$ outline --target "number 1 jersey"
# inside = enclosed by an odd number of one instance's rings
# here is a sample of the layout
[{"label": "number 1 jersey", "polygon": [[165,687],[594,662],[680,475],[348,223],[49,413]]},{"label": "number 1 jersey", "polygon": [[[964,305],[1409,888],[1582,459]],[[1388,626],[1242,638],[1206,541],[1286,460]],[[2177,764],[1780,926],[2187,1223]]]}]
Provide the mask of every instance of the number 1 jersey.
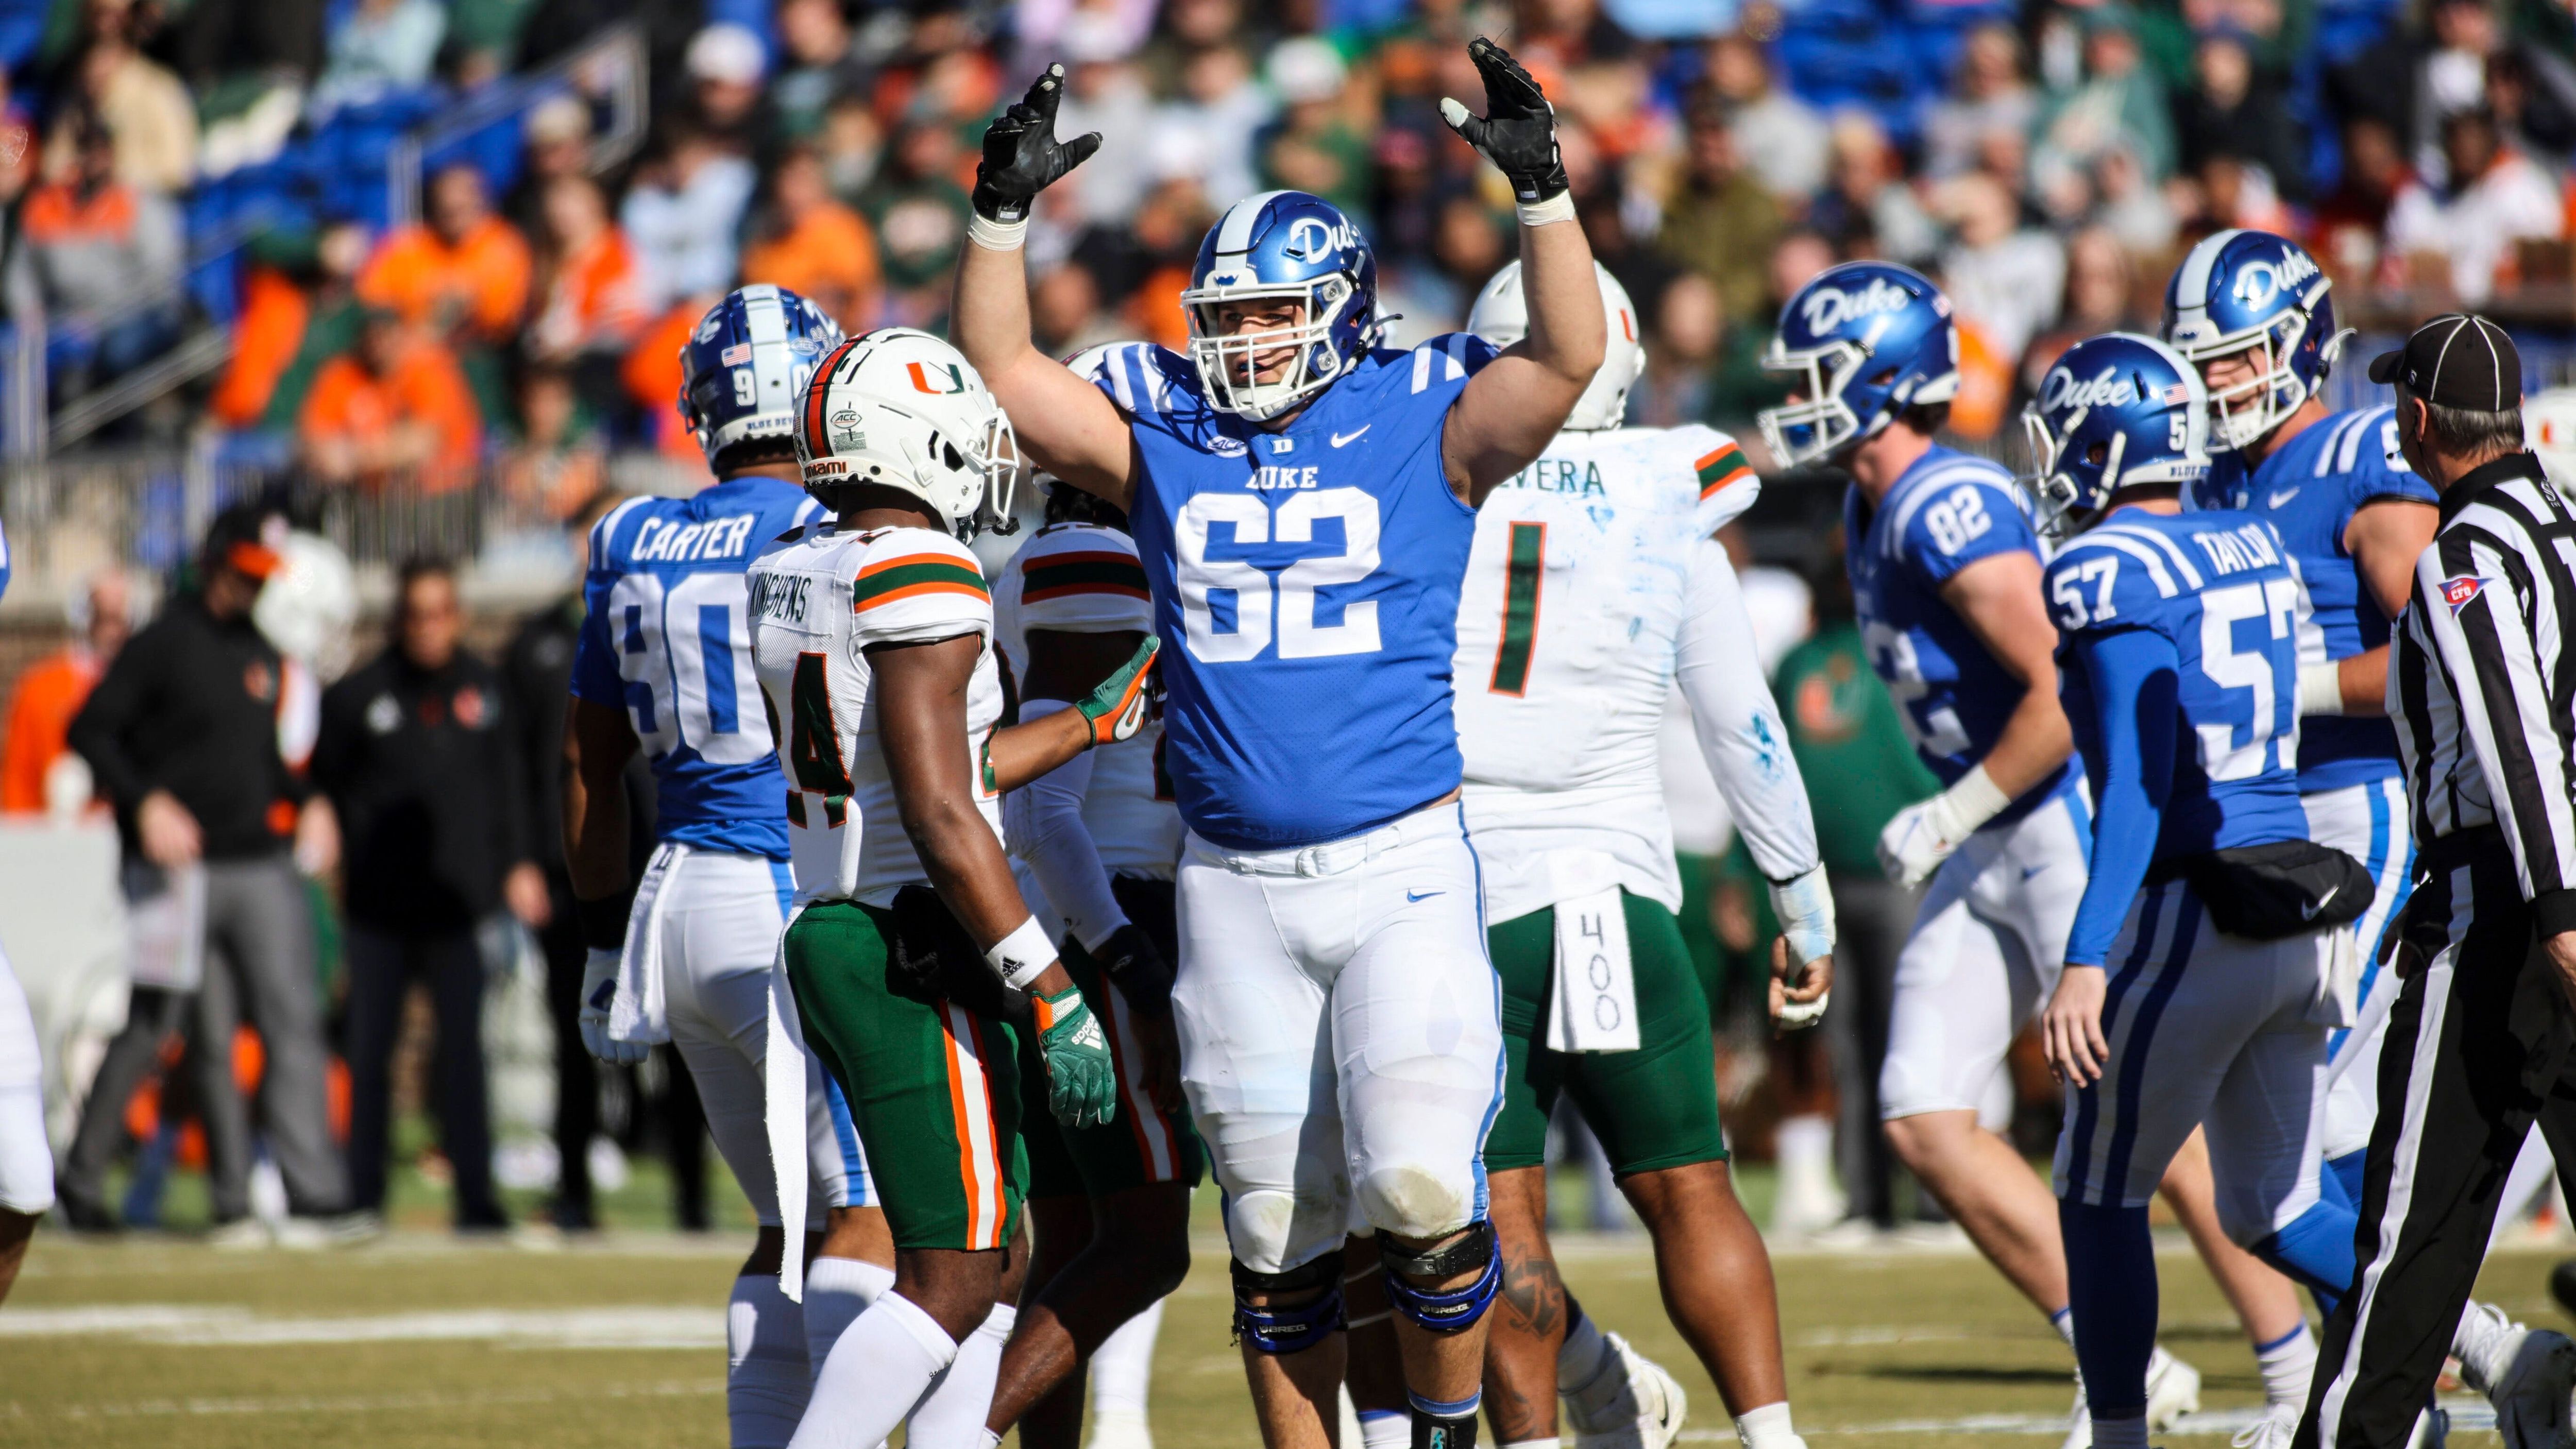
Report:
[{"label": "number 1 jersey", "polygon": [[689,498],[638,497],[622,504],[593,526],[584,591],[586,614],[578,639],[570,692],[577,698],[624,711],[656,775],[656,835],[697,848],[787,858],[788,843],[778,809],[772,740],[750,661],[744,570],[769,542],[821,511],[796,483],[754,475],[721,480]]},{"label": "number 1 jersey", "polygon": [[1497,354],[1480,338],[1453,332],[1409,351],[1379,349],[1326,389],[1287,428],[1271,433],[1209,405],[1192,363],[1170,350],[1139,343],[1113,350],[1094,379],[1130,422],[1141,462],[1130,513],[1165,646],[1167,760],[1182,818],[1196,834],[1227,850],[1289,849],[1357,835],[1447,795],[1462,781],[1451,682],[1459,591],[1474,536],[1475,514],[1451,492],[1440,457],[1445,417],[1470,377]]}]

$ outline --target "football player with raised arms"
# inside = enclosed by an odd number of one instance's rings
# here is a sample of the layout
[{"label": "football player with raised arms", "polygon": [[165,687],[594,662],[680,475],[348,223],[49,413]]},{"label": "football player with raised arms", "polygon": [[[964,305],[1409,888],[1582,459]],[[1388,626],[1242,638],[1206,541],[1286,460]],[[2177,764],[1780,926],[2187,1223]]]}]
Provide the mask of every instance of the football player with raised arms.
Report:
[{"label": "football player with raised arms", "polygon": [[[2056,683],[2057,630],[2042,603],[2040,546],[2011,475],[1999,465],[1934,443],[1958,384],[1957,337],[1948,301],[1921,275],[1895,264],[1854,261],[1821,272],[1787,304],[1764,365],[1791,378],[1790,401],[1758,419],[1774,455],[1786,464],[1831,461],[1853,478],[1845,502],[1846,562],[1865,645],[1922,760],[1949,788],[1896,814],[1881,835],[1880,860],[1899,885],[1930,884],[1897,966],[1881,1095],[1885,1129],[1899,1156],[1987,1257],[2072,1342],[2065,1263],[2052,1196],[1999,1133],[2009,1116],[2005,1051],[2052,991],[2084,880],[2093,824]],[[2169,1195],[2258,1345],[2300,1323],[2290,1285],[2225,1243],[2202,1180],[2177,1178]],[[2150,1374],[2153,1419],[2161,1425],[2197,1406],[2198,1372],[2158,1347]],[[2089,1436],[2080,1388],[2067,1449],[2082,1449]]]},{"label": "football player with raised arms", "polygon": [[[2329,411],[2321,392],[2349,332],[2338,330],[2328,276],[2299,244],[2266,232],[2231,229],[2195,245],[2167,285],[2163,338],[2199,372],[2209,396],[2212,466],[2186,502],[2248,512],[2273,524],[2304,582],[2311,608],[2299,676],[2298,790],[2312,839],[2358,860],[2375,887],[2370,909],[2355,924],[2361,953],[2358,1022],[2329,1034],[2325,1123],[2316,1145],[2325,1165],[2324,1196],[2347,1212],[2359,1207],[2361,1171],[2377,1109],[2377,1064],[2398,982],[2381,969],[2376,945],[2411,893],[2415,847],[2397,736],[2384,715],[2390,621],[2408,605],[2417,561],[2439,522],[2435,492],[2398,457],[2393,407]],[[2521,1443],[2532,1425],[2564,1424],[2576,1351],[2555,1331],[2530,1331],[2492,1307],[2472,1304],[2458,1331],[2470,1385],[2495,1399],[2508,1441]],[[2349,1256],[2350,1230],[2322,1225],[2289,1231],[2295,1253],[2310,1235],[2339,1239],[2331,1264]],[[2339,1284],[2349,1282],[2349,1265],[2320,1268]]]},{"label": "football player with raised arms", "polygon": [[[1140,726],[1152,638],[1070,709],[1007,728],[988,586],[964,539],[1007,518],[1017,462],[1007,419],[956,350],[929,334],[894,327],[850,340],[823,357],[798,409],[797,440],[807,488],[834,516],[787,532],[764,549],[749,574],[753,663],[781,742],[796,906],[777,949],[779,1030],[798,1029],[848,1099],[895,1248],[895,1280],[844,1333],[820,1369],[795,1449],[869,1449],[909,1418],[911,1442],[948,1449],[980,1434],[1007,1330],[1025,1159],[1019,1140],[1018,1029],[1037,1035],[1052,1115],[1069,1126],[1107,1123],[1117,1108],[1108,1042],[1043,926],[1024,907],[1000,839],[1001,794]],[[772,1078],[770,1145],[784,1163],[803,1156],[789,1083]],[[790,1199],[781,1210],[793,1226],[803,1205]]]},{"label": "football player with raised arms", "polygon": [[[1021,863],[1022,892],[1059,941],[1063,962],[1107,1027],[1117,1075],[1119,1120],[1106,1126],[1062,1128],[1024,1104],[1023,1135],[1029,1154],[1028,1200],[1035,1241],[1018,1329],[1006,1347],[986,1425],[990,1444],[1015,1425],[1029,1449],[1075,1449],[1082,1439],[1085,1364],[1096,1394],[1093,1449],[1146,1449],[1146,1387],[1163,1300],[1189,1269],[1188,1209],[1205,1161],[1180,1095],[1169,1005],[1177,943],[1173,882],[1183,830],[1161,770],[1162,731],[1150,717],[1133,738],[1080,755],[1004,798],[1005,839]],[[1061,712],[1125,660],[1153,626],[1145,574],[1121,511],[1085,492],[1050,479],[1043,522],[994,580],[996,637],[1017,680],[1022,721]],[[1023,1044],[1023,1099],[1028,1102],[1031,1065]],[[1087,372],[1105,348],[1070,363]]]},{"label": "football player with raised arms", "polygon": [[[824,1234],[798,1240],[799,1258],[815,1257],[803,1303],[782,1296],[777,1280],[785,1240],[764,1121],[770,959],[789,904],[788,837],[779,815],[773,735],[751,669],[743,572],[767,541],[820,511],[795,482],[794,402],[815,365],[842,337],[832,319],[794,292],[763,284],[739,289],[712,307],[683,348],[682,416],[691,424],[717,481],[689,499],[634,497],[593,526],[567,721],[566,857],[590,954],[579,1027],[593,1054],[611,1062],[639,1062],[655,1042],[670,1041],[693,1077],[717,1148],[751,1200],[761,1229],[735,1283],[728,1315],[728,1411],[735,1449],[785,1445],[803,1411],[813,1376],[838,1333],[892,1280],[892,1253],[842,1101],[809,1057],[802,1062],[815,1191],[831,1210]],[[657,782],[656,845],[640,885],[630,881],[624,768],[641,747]]]},{"label": "football player with raised arms", "polygon": [[[1609,322],[1607,357],[1548,450],[1484,501],[1461,602],[1455,671],[1467,817],[1482,862],[1489,949],[1502,982],[1507,1069],[1504,1104],[1485,1147],[1507,1284],[1487,1352],[1488,1411],[1504,1444],[1553,1442],[1560,1389],[1578,1443],[1663,1443],[1680,1428],[1681,1392],[1668,1375],[1590,1321],[1557,1279],[1545,1231],[1544,1141],[1556,1096],[1569,1093],[1602,1142],[1620,1187],[1652,1235],[1666,1305],[1724,1397],[1740,1440],[1754,1449],[1799,1449],[1787,1399],[1770,1265],[1760,1236],[1734,1195],[1717,1107],[1710,1010],[1674,916],[1682,900],[1657,756],[1666,698],[1678,686],[1689,704],[1703,755],[1771,888],[1788,940],[1773,1003],[1788,1025],[1811,1025],[1823,1012],[1834,940],[1833,911],[1802,780],[1759,661],[1733,570],[1713,533],[1752,504],[1760,486],[1735,440],[1705,427],[1623,429],[1626,393],[1642,364],[1634,306],[1615,278],[1595,268]],[[1528,323],[1519,265],[1510,263],[1478,295],[1468,326],[1498,348],[1520,341]]]},{"label": "football player with raised arms", "polygon": [[1510,57],[1481,37],[1468,47],[1488,92],[1486,117],[1444,100],[1443,116],[1509,178],[1518,198],[1530,334],[1503,354],[1462,333],[1404,351],[1380,347],[1374,254],[1346,215],[1302,192],[1265,192],[1233,204],[1203,242],[1182,299],[1191,327],[1187,354],[1138,345],[1112,355],[1097,387],[1031,346],[1022,248],[1030,201],[1100,144],[1053,134],[1064,74],[1054,66],[986,132],[953,314],[959,344],[1010,410],[1035,463],[1127,512],[1169,650],[1165,753],[1186,835],[1176,878],[1181,955],[1173,1002],[1189,1102],[1225,1197],[1238,1330],[1265,1441],[1274,1449],[1328,1444],[1344,1365],[1342,1246],[1355,1216],[1377,1231],[1419,1446],[1473,1445],[1487,1312],[1500,1277],[1480,1155],[1503,1075],[1496,983],[1484,949],[1476,860],[1464,828],[1450,678],[1459,588],[1482,498],[1542,453],[1602,361],[1605,320],[1543,93]]}]

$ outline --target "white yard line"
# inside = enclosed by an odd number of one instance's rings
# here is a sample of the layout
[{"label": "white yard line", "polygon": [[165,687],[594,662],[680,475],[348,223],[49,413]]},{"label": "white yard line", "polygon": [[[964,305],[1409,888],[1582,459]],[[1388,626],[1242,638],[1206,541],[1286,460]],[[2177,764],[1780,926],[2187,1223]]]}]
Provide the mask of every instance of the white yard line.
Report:
[{"label": "white yard line", "polygon": [[[604,1400],[697,1397],[725,1392],[722,1380],[626,1385],[589,1385],[559,1389],[491,1390],[462,1393],[424,1392],[384,1395],[153,1399],[104,1404],[67,1406],[44,1416],[71,1419],[99,1419],[186,1416],[243,1416],[325,1413],[373,1413]],[[14,1411],[6,1417],[23,1417]]]},{"label": "white yard line", "polygon": [[[2064,1436],[2068,1422],[2064,1414],[2045,1415],[1984,1415],[1945,1419],[1913,1419],[1821,1427],[1800,1425],[1800,1436],[1812,1439],[1859,1435],[1923,1434],[1978,1434],[2044,1436]],[[2158,1438],[2231,1435],[2257,1422],[2261,1411],[2250,1407],[2189,1414]],[[2451,1432],[2491,1431],[2494,1427],[2493,1410],[2483,1399],[2463,1397],[2443,1402],[2449,1414]],[[1732,1429],[1685,1428],[1676,1438],[1687,1443],[1737,1443]]]},{"label": "white yard line", "polygon": [[177,1346],[254,1346],[421,1341],[501,1341],[522,1346],[577,1349],[722,1349],[726,1343],[726,1311],[719,1307],[600,1307],[552,1310],[485,1309],[340,1316],[268,1317],[236,1306],[138,1305],[13,1309],[0,1316],[0,1338],[107,1336]]}]

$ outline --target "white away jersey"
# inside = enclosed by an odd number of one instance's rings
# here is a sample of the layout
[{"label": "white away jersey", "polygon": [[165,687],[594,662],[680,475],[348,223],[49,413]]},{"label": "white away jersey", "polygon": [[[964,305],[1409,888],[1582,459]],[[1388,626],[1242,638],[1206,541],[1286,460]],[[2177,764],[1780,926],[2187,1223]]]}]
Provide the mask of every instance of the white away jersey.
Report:
[{"label": "white away jersey", "polygon": [[[1116,529],[1085,523],[1058,523],[1041,528],[1025,542],[993,584],[996,636],[1023,699],[1030,655],[1026,636],[1031,629],[1069,633],[1152,632],[1153,618],[1145,574],[1131,538]],[[1103,867],[1112,874],[1170,880],[1176,869],[1182,827],[1162,763],[1163,735],[1159,719],[1152,719],[1127,741],[1098,746],[1089,754],[1090,778],[1080,814]]]},{"label": "white away jersey", "polygon": [[850,898],[881,906],[904,884],[926,882],[926,875],[898,817],[890,775],[877,735],[868,646],[979,635],[985,643],[969,686],[966,733],[959,739],[987,821],[1000,836],[999,796],[981,794],[976,748],[1002,721],[1005,695],[992,644],[993,605],[978,563],[966,548],[944,533],[914,527],[846,533],[827,523],[791,530],[762,553],[749,572],[754,664],[783,744],[778,754],[787,782],[786,810],[797,901]]},{"label": "white away jersey", "polygon": [[1616,883],[1677,910],[1681,899],[1657,744],[1668,698],[1680,683],[1700,744],[1765,875],[1784,880],[1813,868],[1817,852],[1802,783],[1761,670],[1732,569],[1710,533],[1753,501],[1759,486],[1730,438],[1697,426],[1561,434],[1542,456],[1483,503],[1460,605],[1456,718],[1465,761],[1467,821],[1484,866],[1488,919],[1507,920],[1602,886],[1600,856],[1609,856]]}]

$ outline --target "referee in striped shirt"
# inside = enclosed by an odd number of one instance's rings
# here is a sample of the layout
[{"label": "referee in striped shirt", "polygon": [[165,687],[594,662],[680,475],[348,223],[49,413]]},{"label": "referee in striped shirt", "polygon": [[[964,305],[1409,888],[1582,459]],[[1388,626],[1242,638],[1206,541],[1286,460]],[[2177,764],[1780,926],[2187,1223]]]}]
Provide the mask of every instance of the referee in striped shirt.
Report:
[{"label": "referee in striped shirt", "polygon": [[[2507,1172],[2537,1117],[2562,1163],[2576,1161],[2576,1103],[2565,1087],[2576,1037],[2576,573],[2576,515],[2523,444],[2519,353],[2504,332],[2486,319],[2452,314],[2428,323],[2369,368],[2372,381],[2395,384],[2397,436],[2407,464],[2440,492],[2438,533],[2419,559],[2411,601],[2393,629],[2386,704],[2398,730],[2420,848],[2413,898],[2390,934],[2402,988],[2390,1016],[2356,1235],[2357,1285],[2330,1319],[2297,1449],[2399,1449],[2424,1409],[2482,1260]],[[2546,1422],[2504,1425],[2508,1445],[2566,1446],[2569,1408],[2562,1390]],[[2538,1353],[2576,1356],[2576,1347],[2533,1333]],[[2514,1365],[2565,1381],[2571,1364]]]}]

